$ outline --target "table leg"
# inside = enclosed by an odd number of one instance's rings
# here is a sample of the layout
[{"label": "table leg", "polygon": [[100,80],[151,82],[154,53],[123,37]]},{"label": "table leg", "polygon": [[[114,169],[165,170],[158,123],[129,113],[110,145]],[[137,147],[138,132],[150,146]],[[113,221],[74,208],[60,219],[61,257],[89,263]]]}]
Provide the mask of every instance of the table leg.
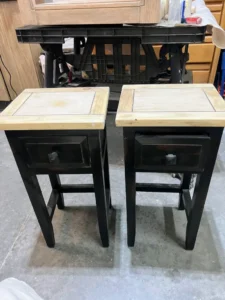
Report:
[{"label": "table leg", "polygon": [[127,128],[126,130],[124,127],[124,149],[125,171],[125,175],[126,197],[127,219],[127,231],[128,245],[129,247],[133,247],[135,242],[136,228],[136,174],[134,168],[134,136],[132,132]]},{"label": "table leg", "polygon": [[99,228],[101,238],[103,247],[109,247],[108,219],[108,207],[107,203],[106,194],[104,174],[104,168],[102,156],[101,141],[100,143],[99,131],[95,135],[94,133],[89,136],[89,144],[91,160],[92,169],[94,186],[95,191],[96,203],[97,212]]},{"label": "table leg", "polygon": [[45,73],[44,84],[46,88],[54,87],[53,86],[53,67],[54,53],[50,51],[46,51],[45,54]]},{"label": "table leg", "polygon": [[104,170],[105,186],[107,191],[108,197],[108,203],[110,210],[112,207],[111,199],[110,186],[110,180],[109,169],[108,152],[107,146],[106,144],[105,155]]},{"label": "table leg", "polygon": [[200,223],[207,195],[214,167],[223,130],[223,128],[215,128],[211,136],[210,151],[208,155],[207,160],[205,167],[204,172],[198,175],[196,181],[192,202],[192,208],[188,217],[188,222],[186,230],[186,250],[193,250],[195,243]]},{"label": "table leg", "polygon": [[[181,188],[182,190],[186,189],[186,190],[188,189],[189,190],[191,180],[192,176],[192,174],[188,173],[184,173],[181,181]],[[180,210],[184,210],[184,205],[182,197],[182,191],[179,195],[179,202],[178,209]]]},{"label": "table leg", "polygon": [[[50,181],[51,183],[52,189],[58,190],[61,184],[59,175],[57,174],[49,174]],[[58,192],[59,194],[58,202],[57,203],[58,209],[64,209],[65,205],[64,204],[64,198],[62,193]]]},{"label": "table leg", "polygon": [[19,170],[26,189],[32,205],[40,226],[48,247],[54,247],[55,243],[53,227],[51,221],[41,190],[38,181],[36,174],[32,170],[28,168],[24,158],[25,153],[20,141],[15,137],[12,139],[6,131],[6,134]]}]

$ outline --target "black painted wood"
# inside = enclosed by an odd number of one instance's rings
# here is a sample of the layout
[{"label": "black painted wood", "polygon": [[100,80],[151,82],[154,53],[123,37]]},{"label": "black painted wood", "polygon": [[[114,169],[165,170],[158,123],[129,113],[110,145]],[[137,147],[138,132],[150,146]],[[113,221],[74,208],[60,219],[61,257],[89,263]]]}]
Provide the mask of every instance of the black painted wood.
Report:
[{"label": "black painted wood", "polygon": [[57,190],[58,192],[58,198],[57,205],[59,209],[64,209],[65,205],[64,204],[64,198],[62,192],[60,191],[61,189],[61,183],[60,178],[58,174],[49,174],[49,176],[51,184],[53,190]]},{"label": "black painted wood", "polygon": [[181,184],[181,192],[179,196],[179,201],[178,208],[179,210],[183,210],[185,209],[183,199],[183,190],[189,190],[191,180],[192,176],[192,174],[188,173],[186,173],[182,175]]},{"label": "black painted wood", "polygon": [[185,211],[187,218],[187,220],[189,216],[192,208],[192,201],[189,189],[187,190],[188,189],[184,189],[182,193],[182,198],[184,206]]},{"label": "black painted wood", "polygon": [[149,171],[156,171],[158,170],[168,172],[172,171],[179,172],[186,170],[194,172],[198,172],[203,171],[204,164],[210,139],[208,136],[174,135],[143,135],[137,134],[135,137],[135,167],[137,171],[140,169],[146,169]]},{"label": "black painted wood", "polygon": [[211,136],[210,155],[206,162],[204,171],[202,174],[198,174],[196,181],[196,183],[192,200],[192,208],[188,217],[188,222],[186,232],[186,249],[191,250],[194,248],[201,219],[208,191],[214,167],[216,160],[219,147],[223,131],[223,128],[214,128]]},{"label": "black painted wood", "polygon": [[86,167],[90,166],[90,162],[88,145],[87,136],[79,136],[63,137],[57,136],[59,137],[42,137],[25,139],[24,141],[27,152],[27,162],[30,167],[36,169],[40,167],[41,168],[57,169],[72,168]]},{"label": "black painted wood", "polygon": [[46,243],[50,247],[54,247],[55,243],[54,234],[52,225],[51,220],[41,191],[37,178],[33,170],[29,169],[24,161],[24,148],[23,148],[20,140],[16,138],[10,138],[10,132],[5,132],[12,150],[19,170],[24,184],[28,194],[35,213],[43,233]]},{"label": "black painted wood", "polygon": [[133,247],[135,242],[136,228],[136,183],[135,185],[136,179],[136,175],[134,167],[135,154],[134,151],[134,145],[135,139],[134,141],[135,136],[134,131],[129,129],[130,128],[125,128],[123,129],[124,139],[124,149],[125,171],[125,177],[126,197],[127,219],[127,231],[128,245],[129,247]]},{"label": "black painted wood", "polygon": [[141,192],[157,192],[174,193],[180,193],[181,191],[181,186],[178,184],[158,184],[140,183],[136,183],[136,191]]},{"label": "black painted wood", "polygon": [[92,184],[63,184],[62,186],[61,184],[59,191],[62,193],[91,193],[95,192],[94,185]]},{"label": "black painted wood", "polygon": [[98,219],[100,235],[101,237],[103,247],[109,247],[108,219],[108,208],[106,196],[105,182],[104,173],[104,163],[102,157],[101,141],[99,132],[97,132],[96,136],[89,136],[89,143],[91,162],[92,167],[93,179],[95,191],[96,203]]},{"label": "black painted wood", "polygon": [[[96,196],[96,204],[100,234],[103,246],[107,248],[109,244],[108,223],[108,208],[111,207],[110,186],[107,146],[106,135],[106,130],[102,130],[98,131],[94,130],[86,131],[88,130],[48,131],[7,131],[6,134],[31,202],[47,244],[50,247],[54,247],[55,242],[53,229],[51,221],[55,210],[56,204],[60,210],[64,208],[64,202],[63,193],[87,193],[94,192]],[[94,184],[78,185],[73,184],[71,185],[61,184],[59,174],[93,174]],[[36,175],[39,174],[48,174],[51,182],[52,190],[48,204],[46,206]]]},{"label": "black painted wood", "polygon": [[[186,233],[186,249],[190,250],[194,248],[195,243],[200,222],[212,174],[217,155],[223,128],[198,127],[149,127],[141,128],[129,127],[124,129],[123,133],[124,143],[125,175],[126,187],[127,225],[128,229],[127,233],[128,245],[133,247],[135,240],[136,222],[135,199],[136,191],[175,192],[179,192],[179,209],[185,209],[188,221]],[[183,175],[180,185],[172,185],[154,184],[136,183],[136,172],[157,172],[164,173],[182,171]],[[189,189],[192,173],[198,173],[193,199],[191,199]],[[165,158],[168,154],[170,156]]]},{"label": "black painted wood", "polygon": [[104,135],[104,139],[102,140],[103,144],[104,152],[103,156],[104,162],[104,171],[105,185],[107,196],[107,200],[109,208],[112,208],[111,198],[110,187],[110,178],[109,169],[108,152],[108,148],[106,140],[107,134],[106,129],[105,127]]},{"label": "black painted wood", "polygon": [[52,190],[47,206],[48,213],[51,220],[52,220],[56,206],[57,202],[58,202],[59,194],[57,190]]}]

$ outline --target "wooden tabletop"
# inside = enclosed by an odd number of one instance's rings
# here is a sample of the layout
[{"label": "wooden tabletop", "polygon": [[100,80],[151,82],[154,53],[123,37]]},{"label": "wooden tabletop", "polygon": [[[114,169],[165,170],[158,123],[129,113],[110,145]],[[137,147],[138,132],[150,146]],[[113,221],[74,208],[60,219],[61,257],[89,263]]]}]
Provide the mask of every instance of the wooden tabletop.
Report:
[{"label": "wooden tabletop", "polygon": [[107,112],[109,93],[109,87],[86,87],[82,88],[58,88],[28,89],[23,91],[0,115],[0,130],[64,130],[79,129],[83,130],[90,129],[103,129],[105,126],[105,120]]},{"label": "wooden tabletop", "polygon": [[212,84],[164,84],[162,85],[127,85],[123,86],[116,118],[116,125],[123,127],[143,127],[147,126],[160,127],[164,126],[195,127],[225,127],[225,102]]}]

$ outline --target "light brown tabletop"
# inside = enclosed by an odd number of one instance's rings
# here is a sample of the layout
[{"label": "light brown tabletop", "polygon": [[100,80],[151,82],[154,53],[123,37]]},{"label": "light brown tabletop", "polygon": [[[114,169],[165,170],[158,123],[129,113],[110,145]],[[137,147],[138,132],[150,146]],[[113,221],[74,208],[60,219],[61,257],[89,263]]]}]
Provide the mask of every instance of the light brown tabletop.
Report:
[{"label": "light brown tabletop", "polygon": [[0,130],[66,130],[79,129],[83,130],[90,129],[104,129],[109,96],[109,87],[85,87],[83,88],[56,88],[28,89],[23,91],[0,115]]},{"label": "light brown tabletop", "polygon": [[123,127],[139,127],[152,126],[157,127],[166,126],[193,127],[197,126],[201,127],[205,126],[212,127],[225,127],[225,102],[212,84],[164,84],[162,85],[127,85],[123,86],[116,118],[116,125]]}]

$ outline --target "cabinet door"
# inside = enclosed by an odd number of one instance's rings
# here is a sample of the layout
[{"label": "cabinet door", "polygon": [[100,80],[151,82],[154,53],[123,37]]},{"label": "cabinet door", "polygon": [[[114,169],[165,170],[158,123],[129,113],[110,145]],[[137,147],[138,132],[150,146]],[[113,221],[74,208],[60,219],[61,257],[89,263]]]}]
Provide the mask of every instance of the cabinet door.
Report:
[{"label": "cabinet door", "polygon": [[10,101],[10,99],[7,89],[5,85],[5,82],[4,82],[1,70],[0,68],[0,101]]},{"label": "cabinet door", "polygon": [[161,0],[17,0],[19,4],[23,17],[25,25],[54,25],[71,24],[75,25],[83,24],[81,25],[90,24],[122,24],[127,23],[131,24],[144,23],[158,23],[161,18],[162,9]]},{"label": "cabinet door", "polygon": [[145,1],[146,0],[31,0],[33,8],[36,9],[46,9],[50,10],[59,9],[79,9],[83,8],[88,9],[106,7],[104,8],[129,7],[136,6],[140,6],[144,5]]}]

